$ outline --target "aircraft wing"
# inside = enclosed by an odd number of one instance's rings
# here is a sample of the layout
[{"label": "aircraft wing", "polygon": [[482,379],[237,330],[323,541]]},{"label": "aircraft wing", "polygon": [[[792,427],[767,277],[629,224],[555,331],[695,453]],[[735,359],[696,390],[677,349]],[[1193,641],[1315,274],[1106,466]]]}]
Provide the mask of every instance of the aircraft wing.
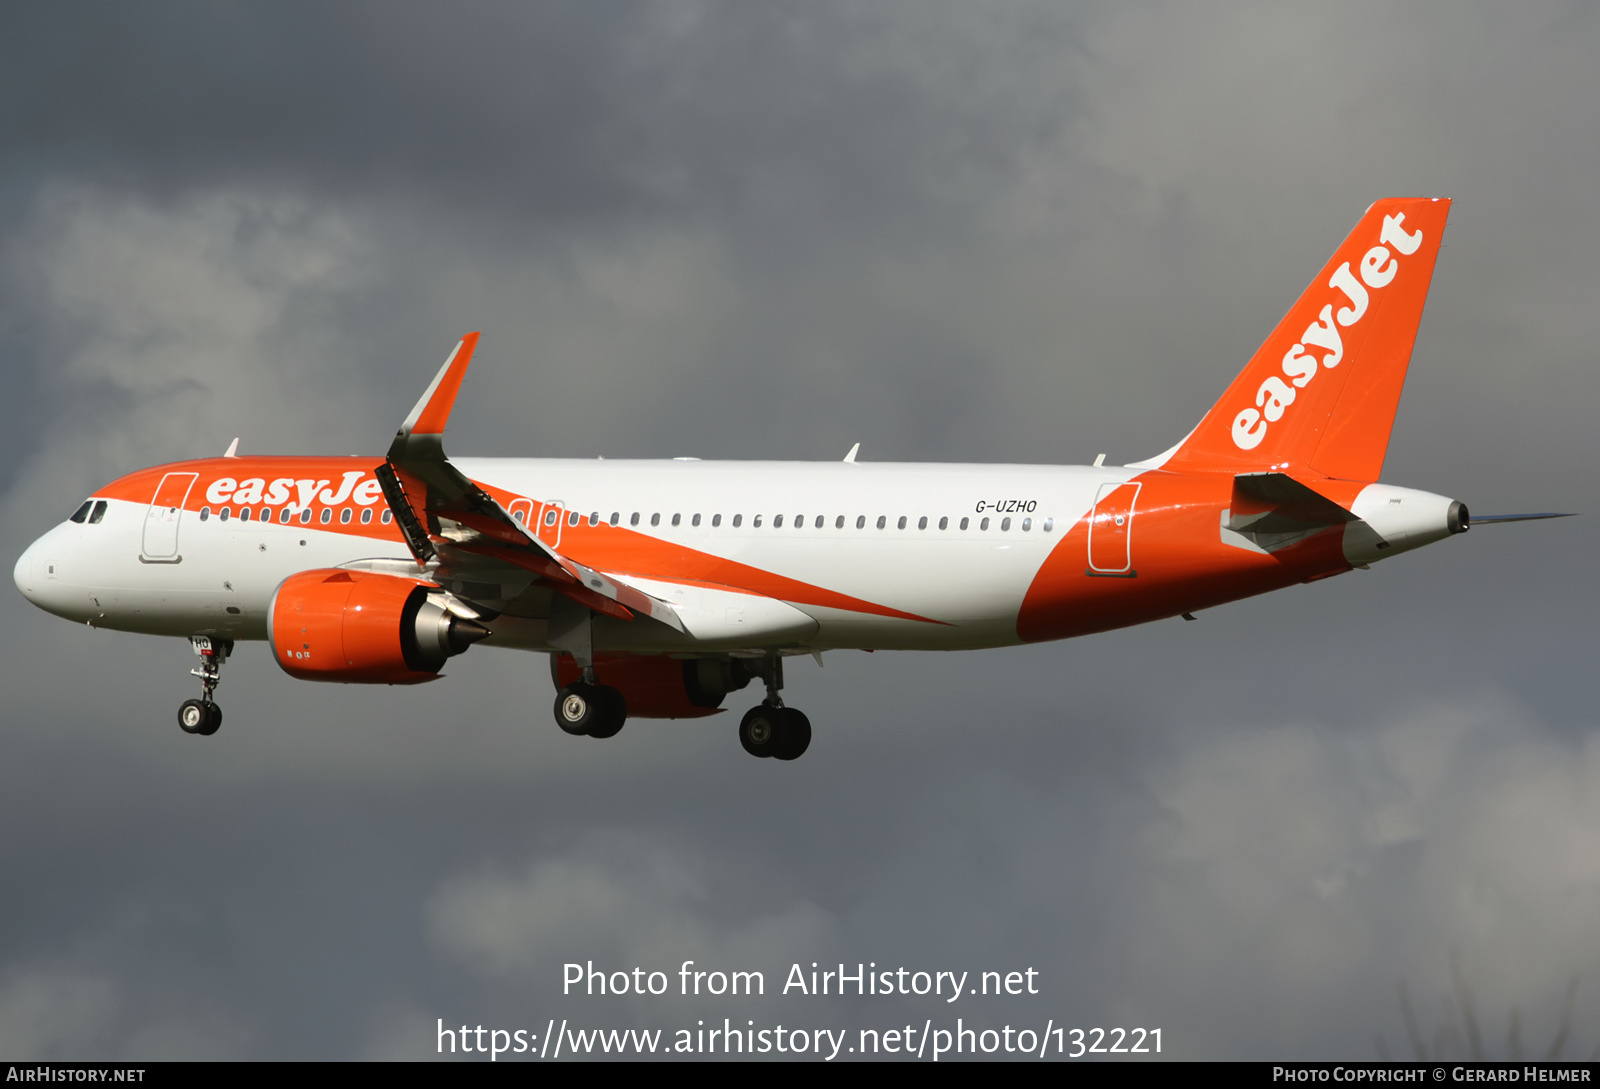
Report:
[{"label": "aircraft wing", "polygon": [[443,576],[469,582],[509,581],[495,576],[510,574],[524,581],[540,581],[553,590],[597,612],[629,620],[639,613],[682,631],[688,631],[672,605],[615,577],[598,572],[549,547],[513,518],[497,501],[447,461],[442,449],[442,434],[480,334],[472,333],[463,338],[394,437],[385,464],[376,471],[386,499],[414,557]]}]

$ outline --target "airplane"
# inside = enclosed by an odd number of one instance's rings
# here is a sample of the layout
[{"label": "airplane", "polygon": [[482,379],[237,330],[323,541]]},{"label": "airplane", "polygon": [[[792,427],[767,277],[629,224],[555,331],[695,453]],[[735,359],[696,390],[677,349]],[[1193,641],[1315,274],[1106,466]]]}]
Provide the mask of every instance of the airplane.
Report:
[{"label": "airplane", "polygon": [[[213,695],[237,640],[265,640],[282,671],[300,680],[387,685],[436,681],[447,661],[478,643],[549,654],[557,725],[568,734],[611,738],[630,717],[691,718],[719,713],[729,694],[761,680],[767,695],[741,718],[737,737],[750,755],[792,761],[810,746],[810,720],[782,700],[785,658],[839,650],[964,650],[1064,639],[1177,616],[1371,564],[1466,531],[1475,522],[1463,502],[1378,481],[1451,202],[1426,197],[1376,202],[1198,426],[1162,455],[1125,465],[1060,466],[866,463],[852,451],[837,463],[446,458],[441,439],[480,334],[463,337],[380,457],[239,456],[237,438],[224,456],[154,466],[112,481],[26,549],[13,570],[18,589],[42,610],[95,627],[189,638],[203,692],[178,710],[185,733],[214,735],[223,717]],[[1479,516],[1478,523],[1564,516],[1554,514]]]}]

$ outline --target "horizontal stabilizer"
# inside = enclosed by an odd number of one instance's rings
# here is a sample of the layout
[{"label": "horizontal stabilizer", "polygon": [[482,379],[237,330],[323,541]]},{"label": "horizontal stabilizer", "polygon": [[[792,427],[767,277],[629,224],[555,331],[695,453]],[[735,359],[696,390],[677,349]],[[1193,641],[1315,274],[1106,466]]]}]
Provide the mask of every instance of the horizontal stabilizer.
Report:
[{"label": "horizontal stabilizer", "polygon": [[1307,530],[1340,525],[1358,520],[1355,514],[1286,474],[1272,472],[1239,474],[1235,476],[1228,528],[1235,532],[1274,534],[1303,532]]}]

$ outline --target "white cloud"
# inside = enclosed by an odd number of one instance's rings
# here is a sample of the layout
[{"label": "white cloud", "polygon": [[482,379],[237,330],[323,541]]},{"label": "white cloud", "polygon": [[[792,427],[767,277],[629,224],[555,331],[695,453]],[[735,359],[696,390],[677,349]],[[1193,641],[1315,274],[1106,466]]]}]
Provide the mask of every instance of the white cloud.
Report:
[{"label": "white cloud", "polygon": [[372,278],[359,230],[340,213],[289,196],[220,191],[157,205],[116,191],[60,185],[41,192],[24,229],[9,242],[1,275],[17,297],[26,301],[39,342],[52,362],[41,374],[49,419],[42,444],[22,472],[11,502],[36,511],[52,511],[125,471],[160,461],[218,454],[231,437],[245,431],[245,444],[288,452],[319,438],[362,430],[363,406],[357,399],[330,403],[328,371],[337,374],[336,341],[318,314],[336,298],[357,291]]},{"label": "white cloud", "polygon": [[[742,913],[715,903],[704,858],[641,833],[596,833],[564,852],[536,858],[522,870],[459,875],[445,880],[426,908],[433,940],[462,964],[485,976],[543,974],[532,981],[540,996],[557,996],[564,964],[594,962],[594,968],[607,973],[641,968],[674,974],[685,959],[705,970],[760,970],[808,957],[834,940],[837,922],[810,901],[798,899]],[[767,994],[778,992],[770,970]],[[671,993],[677,993],[680,981],[672,974]]]},{"label": "white cloud", "polygon": [[80,1059],[103,1054],[120,1008],[116,987],[106,979],[92,975],[60,971],[31,971],[14,973],[0,985],[0,1052],[14,1060]]}]

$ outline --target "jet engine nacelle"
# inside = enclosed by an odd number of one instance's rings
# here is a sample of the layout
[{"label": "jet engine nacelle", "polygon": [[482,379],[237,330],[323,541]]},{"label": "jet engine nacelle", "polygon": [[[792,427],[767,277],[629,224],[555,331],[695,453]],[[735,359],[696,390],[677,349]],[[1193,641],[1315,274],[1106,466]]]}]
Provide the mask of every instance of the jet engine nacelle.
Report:
[{"label": "jet engine nacelle", "polygon": [[[695,718],[720,713],[720,705],[729,691],[745,687],[753,675],[741,662],[708,658],[680,660],[661,656],[638,657],[597,655],[595,662],[596,678],[599,684],[615,688],[623,694],[629,718]],[[570,654],[552,654],[552,678],[558,690],[581,680],[581,670]]]},{"label": "jet engine nacelle", "polygon": [[298,573],[284,580],[275,591],[268,610],[268,635],[277,663],[297,679],[351,683],[413,684],[434,680],[446,660],[490,633],[481,624],[452,614],[430,596],[433,587],[409,578],[340,569],[321,569]]}]

